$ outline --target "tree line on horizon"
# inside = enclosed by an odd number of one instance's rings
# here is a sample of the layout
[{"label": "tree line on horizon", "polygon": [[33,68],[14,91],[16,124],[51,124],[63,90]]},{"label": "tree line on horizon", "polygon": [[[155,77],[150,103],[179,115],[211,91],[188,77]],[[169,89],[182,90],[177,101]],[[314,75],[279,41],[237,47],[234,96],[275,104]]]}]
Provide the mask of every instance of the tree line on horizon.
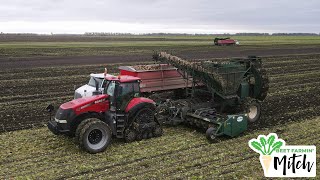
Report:
[{"label": "tree line on horizon", "polygon": [[10,36],[14,35],[21,36],[207,36],[257,36],[320,36],[320,32],[319,34],[315,33],[233,33],[235,34],[227,33],[219,33],[199,34],[179,33],[143,33],[139,34],[129,33],[122,33],[102,32],[86,32],[83,34],[53,34],[55,33],[47,34],[27,33],[8,33],[0,32],[0,36],[6,36],[6,35]]}]

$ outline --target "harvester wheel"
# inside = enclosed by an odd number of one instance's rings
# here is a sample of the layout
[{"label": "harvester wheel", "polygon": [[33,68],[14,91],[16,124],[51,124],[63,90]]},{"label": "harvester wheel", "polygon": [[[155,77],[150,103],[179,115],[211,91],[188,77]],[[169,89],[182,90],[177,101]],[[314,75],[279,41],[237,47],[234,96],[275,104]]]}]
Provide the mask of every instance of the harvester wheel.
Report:
[{"label": "harvester wheel", "polygon": [[108,146],[111,142],[112,134],[110,129],[108,125],[102,121],[98,119],[95,119],[85,124],[81,130],[80,133],[79,141],[80,147],[84,149],[90,153],[98,153],[104,151]]},{"label": "harvester wheel", "polygon": [[216,128],[212,127],[209,127],[206,131],[206,138],[211,142],[216,142],[217,139],[216,132],[217,131]]},{"label": "harvester wheel", "polygon": [[86,124],[89,122],[91,122],[97,120],[96,118],[90,118],[83,120],[77,127],[75,134],[75,140],[78,144],[79,143],[80,137],[80,133],[82,129],[85,125]]},{"label": "harvester wheel", "polygon": [[246,113],[247,113],[248,116],[248,120],[251,124],[252,123],[256,121],[260,118],[261,112],[261,106],[258,100],[251,98],[247,97],[242,104],[242,110]]}]

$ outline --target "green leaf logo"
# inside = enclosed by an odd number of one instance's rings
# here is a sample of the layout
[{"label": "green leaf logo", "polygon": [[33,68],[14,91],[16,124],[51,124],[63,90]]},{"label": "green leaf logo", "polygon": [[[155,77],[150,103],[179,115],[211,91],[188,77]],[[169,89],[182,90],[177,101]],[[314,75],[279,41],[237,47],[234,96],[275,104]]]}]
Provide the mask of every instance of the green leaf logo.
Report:
[{"label": "green leaf logo", "polygon": [[285,141],[281,139],[278,139],[278,138],[277,134],[273,133],[271,133],[267,136],[263,135],[259,135],[257,139],[251,139],[248,144],[250,148],[254,150],[256,152],[262,155],[271,155],[275,150],[279,149],[283,146],[285,145]]}]

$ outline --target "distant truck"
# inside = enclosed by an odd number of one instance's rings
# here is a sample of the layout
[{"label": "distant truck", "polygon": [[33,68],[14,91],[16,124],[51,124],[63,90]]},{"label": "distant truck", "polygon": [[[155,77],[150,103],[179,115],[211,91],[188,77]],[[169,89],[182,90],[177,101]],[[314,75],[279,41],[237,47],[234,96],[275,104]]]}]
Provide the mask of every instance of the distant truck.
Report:
[{"label": "distant truck", "polygon": [[[174,93],[181,93],[181,91],[187,87],[192,87],[192,80],[190,77],[189,81],[185,80],[176,68],[166,64],[153,64],[155,65],[131,66],[120,66],[119,68],[120,72],[119,75],[124,76],[130,76],[137,77],[141,79],[140,90],[142,94],[149,94],[155,92],[171,90],[177,91]],[[104,78],[104,73],[97,74],[90,74],[90,79],[88,83],[80,87],[75,90],[74,99],[85,97],[89,97],[94,95],[103,94],[104,90],[108,83],[108,78]],[[106,74],[106,76],[111,78],[116,76],[110,74]]]},{"label": "distant truck", "polygon": [[229,37],[227,38],[215,38],[214,41],[214,45],[221,46],[226,46],[235,45],[239,45],[239,42],[237,40],[231,39]]}]

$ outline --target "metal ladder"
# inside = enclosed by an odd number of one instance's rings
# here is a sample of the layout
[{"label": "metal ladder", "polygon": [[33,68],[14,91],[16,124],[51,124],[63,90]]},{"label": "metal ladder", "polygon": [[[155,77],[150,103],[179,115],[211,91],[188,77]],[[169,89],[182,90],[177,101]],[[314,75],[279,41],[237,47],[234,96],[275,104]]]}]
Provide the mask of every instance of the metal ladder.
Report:
[{"label": "metal ladder", "polygon": [[125,124],[127,116],[123,114],[117,114],[116,129],[116,137],[119,138],[123,138],[124,136]]}]

